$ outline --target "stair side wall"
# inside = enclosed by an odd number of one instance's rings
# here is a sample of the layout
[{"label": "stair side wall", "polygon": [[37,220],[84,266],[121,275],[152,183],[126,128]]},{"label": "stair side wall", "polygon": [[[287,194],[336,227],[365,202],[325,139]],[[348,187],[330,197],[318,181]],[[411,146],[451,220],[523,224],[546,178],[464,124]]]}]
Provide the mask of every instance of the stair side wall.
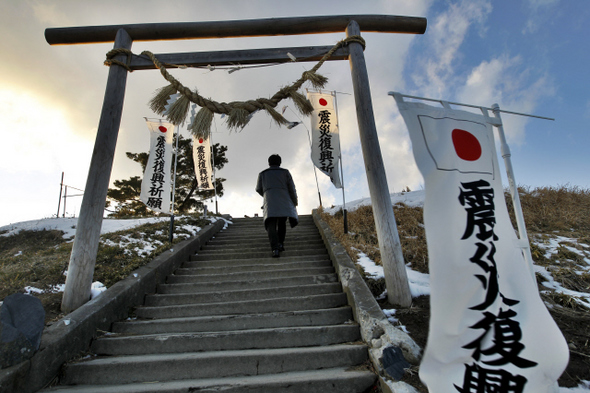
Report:
[{"label": "stair side wall", "polygon": [[349,302],[352,308],[355,321],[359,323],[362,338],[369,346],[369,353],[373,364],[379,375],[382,384],[392,382],[383,369],[382,364],[383,350],[388,346],[400,347],[406,360],[412,364],[419,365],[421,357],[421,349],[408,334],[395,327],[390,323],[367,286],[352,260],[342,245],[337,239],[328,225],[322,218],[318,210],[314,209],[312,214],[315,222],[320,232]]}]

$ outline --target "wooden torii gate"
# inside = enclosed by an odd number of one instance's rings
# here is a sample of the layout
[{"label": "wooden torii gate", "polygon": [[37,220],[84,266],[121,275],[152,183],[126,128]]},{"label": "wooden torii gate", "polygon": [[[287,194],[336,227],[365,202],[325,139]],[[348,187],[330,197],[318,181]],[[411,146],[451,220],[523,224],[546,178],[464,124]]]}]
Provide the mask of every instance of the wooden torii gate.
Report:
[{"label": "wooden torii gate", "polygon": [[[45,37],[49,45],[115,42],[113,47],[130,50],[133,41],[145,41],[291,35],[346,32],[347,37],[360,35],[361,31],[369,32],[423,34],[426,29],[426,18],[383,15],[342,15],[203,22],[163,23],[57,28],[46,28]],[[89,301],[106,198],[121,119],[128,69],[119,65],[112,65],[109,71],[103,105],[70,260],[61,310],[68,313]],[[376,129],[366,64],[361,43],[354,41],[336,51],[330,60],[350,60],[351,71],[360,137],[387,289],[389,303],[410,307],[411,296]],[[163,63],[193,66],[274,63],[292,61],[288,54],[311,61],[317,61],[330,50],[330,46],[304,47],[169,54],[155,55]],[[113,58],[126,64],[130,70],[155,69],[153,63],[144,57],[121,53]]]}]

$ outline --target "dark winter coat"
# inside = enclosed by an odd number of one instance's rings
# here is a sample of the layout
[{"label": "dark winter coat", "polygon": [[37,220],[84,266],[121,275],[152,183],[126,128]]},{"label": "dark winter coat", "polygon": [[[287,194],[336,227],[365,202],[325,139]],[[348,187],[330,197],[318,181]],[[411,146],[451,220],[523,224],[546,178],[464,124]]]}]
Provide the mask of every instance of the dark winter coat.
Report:
[{"label": "dark winter coat", "polygon": [[265,224],[268,217],[288,217],[292,228],[297,225],[298,219],[296,208],[298,201],[296,190],[292,177],[289,171],[278,166],[272,166],[259,173],[256,188],[256,192],[265,198],[263,207]]}]

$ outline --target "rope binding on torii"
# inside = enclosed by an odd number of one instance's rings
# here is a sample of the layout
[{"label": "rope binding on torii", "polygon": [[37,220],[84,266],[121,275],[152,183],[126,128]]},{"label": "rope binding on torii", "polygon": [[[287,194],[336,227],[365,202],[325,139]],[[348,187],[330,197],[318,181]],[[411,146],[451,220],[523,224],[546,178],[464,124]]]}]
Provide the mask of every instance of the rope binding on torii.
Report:
[{"label": "rope binding on torii", "polygon": [[[291,98],[301,114],[308,116],[313,110],[312,105],[304,95],[298,92],[299,88],[308,80],[314,88],[322,89],[329,79],[317,73],[318,69],[329,59],[336,50],[350,42],[360,43],[365,49],[365,40],[360,36],[356,35],[345,38],[334,45],[311,70],[303,72],[302,76],[289,86],[283,87],[270,98],[258,98],[254,100],[228,102],[219,102],[205,98],[198,94],[197,89],[193,91],[183,85],[171,75],[153,53],[145,51],[140,54],[149,57],[164,77],[170,84],[157,90],[155,95],[150,101],[150,108],[156,113],[167,118],[167,120],[176,125],[183,124],[189,111],[191,102],[202,108],[191,119],[191,123],[188,128],[191,133],[198,138],[208,139],[210,132],[214,113],[227,115],[227,124],[230,130],[238,130],[246,126],[254,113],[259,110],[265,110],[279,126],[290,123],[274,108],[285,98]],[[117,48],[108,52],[104,64],[108,66],[115,64],[123,67],[132,72],[128,64],[113,58],[122,53],[127,54],[129,60],[132,54],[128,49]],[[167,108],[168,102],[171,96],[177,93],[181,95]]]}]

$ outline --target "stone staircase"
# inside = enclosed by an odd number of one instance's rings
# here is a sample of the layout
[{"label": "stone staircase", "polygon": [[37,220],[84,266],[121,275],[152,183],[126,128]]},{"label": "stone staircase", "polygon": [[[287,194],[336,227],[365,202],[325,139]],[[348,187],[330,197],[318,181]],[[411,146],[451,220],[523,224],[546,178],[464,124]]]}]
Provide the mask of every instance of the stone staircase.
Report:
[{"label": "stone staircase", "polygon": [[135,318],[113,324],[112,331],[96,339],[92,345],[92,355],[67,365],[60,380],[60,385],[47,390],[53,392],[251,392],[370,392],[377,382],[377,376],[368,369],[369,362],[367,346],[362,342],[358,324],[353,321],[352,312],[324,245],[311,216],[300,216],[300,225],[287,231],[286,248],[279,258],[272,258],[267,236],[260,218],[236,219],[172,275],[158,289],[158,293],[146,296],[144,305],[135,310]]}]

